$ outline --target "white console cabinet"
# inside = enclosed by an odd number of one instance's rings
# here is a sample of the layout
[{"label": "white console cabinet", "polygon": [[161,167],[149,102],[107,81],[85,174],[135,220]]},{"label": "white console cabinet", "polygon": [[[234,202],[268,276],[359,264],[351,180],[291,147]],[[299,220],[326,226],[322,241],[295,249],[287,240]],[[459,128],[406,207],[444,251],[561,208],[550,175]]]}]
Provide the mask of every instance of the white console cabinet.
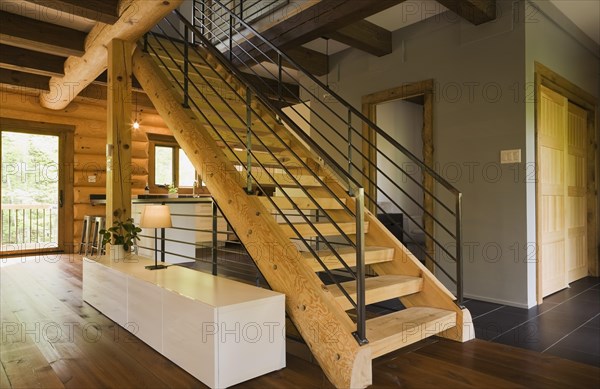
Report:
[{"label": "white console cabinet", "polygon": [[163,270],[147,270],[143,267],[154,262],[141,256],[132,256],[124,261],[114,262],[104,256],[96,260],[84,259],[83,270],[83,299],[88,303],[207,385],[213,388],[227,387],[285,367],[285,296],[279,293],[181,267],[173,266]]}]

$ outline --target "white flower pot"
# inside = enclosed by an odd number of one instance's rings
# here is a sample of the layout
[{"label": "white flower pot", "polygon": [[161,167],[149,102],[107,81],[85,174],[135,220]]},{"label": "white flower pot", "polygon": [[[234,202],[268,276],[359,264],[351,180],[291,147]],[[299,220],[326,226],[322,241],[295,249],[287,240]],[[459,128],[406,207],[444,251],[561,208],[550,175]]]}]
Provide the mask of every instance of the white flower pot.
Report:
[{"label": "white flower pot", "polygon": [[111,245],[110,248],[110,257],[111,261],[113,261],[117,262],[120,260],[124,260],[126,257],[126,252],[123,245]]},{"label": "white flower pot", "polygon": [[168,193],[168,198],[178,198],[178,193]]}]

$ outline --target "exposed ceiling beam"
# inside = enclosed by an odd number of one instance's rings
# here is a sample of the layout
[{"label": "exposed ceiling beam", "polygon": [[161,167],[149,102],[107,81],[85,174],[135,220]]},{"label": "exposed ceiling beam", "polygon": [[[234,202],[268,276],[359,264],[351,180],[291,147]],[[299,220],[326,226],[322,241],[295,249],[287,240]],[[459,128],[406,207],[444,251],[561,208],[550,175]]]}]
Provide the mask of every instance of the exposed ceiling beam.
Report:
[{"label": "exposed ceiling beam", "polygon": [[365,20],[361,20],[352,24],[325,35],[327,37],[379,57],[392,53],[392,33],[385,29]]},{"label": "exposed ceiling beam", "polygon": [[119,0],[25,0],[28,2],[41,6],[53,9],[58,11],[96,21],[108,24],[114,24],[119,18],[118,10]]},{"label": "exposed ceiling beam", "polygon": [[[284,50],[285,54],[305,69],[310,73],[319,76],[327,74],[329,70],[329,60],[328,56],[319,52],[307,48],[301,47],[295,47]],[[283,66],[293,67],[286,62],[288,61],[283,61]]]},{"label": "exposed ceiling beam", "polygon": [[66,57],[69,56],[81,56],[84,52],[84,44],[86,33],[72,29],[6,12],[0,10],[0,43],[4,44]]},{"label": "exposed ceiling beam", "polygon": [[280,49],[298,46],[337,30],[398,4],[406,0],[380,0],[376,1],[366,0],[322,0],[322,1],[262,33],[263,36]]},{"label": "exposed ceiling beam", "polygon": [[54,76],[51,80],[51,91],[40,95],[40,102],[43,107],[57,110],[64,109],[80,92],[97,78],[107,67],[108,56],[106,47],[111,40],[116,39],[133,42],[138,39],[174,9],[183,3],[183,0],[130,0],[126,7],[122,7],[120,18],[114,25],[107,25],[99,22],[88,35],[85,42],[85,53],[82,58],[69,57],[65,63],[65,75],[59,78]]},{"label": "exposed ceiling beam", "polygon": [[[277,93],[279,85],[277,81],[270,78],[262,77],[251,74],[244,73],[243,76],[255,87],[267,97],[272,100],[278,99]],[[300,103],[299,96],[300,93],[298,85],[284,82],[282,89],[283,100],[286,102],[296,103]]]},{"label": "exposed ceiling beam", "polygon": [[[328,34],[400,3],[406,0],[380,0],[376,1],[364,0],[322,0],[314,5],[303,10],[291,17],[261,32],[262,36],[284,52],[288,49],[298,47],[305,43]],[[241,58],[246,58],[248,54],[257,57],[261,57],[259,50],[270,55],[272,50],[261,39],[252,38],[234,50],[234,57]]]},{"label": "exposed ceiling beam", "polygon": [[10,85],[19,89],[36,90],[34,91],[48,90],[48,85],[50,77],[46,76],[5,69],[0,69],[0,84]]},{"label": "exposed ceiling beam", "polygon": [[41,75],[50,76],[62,76],[64,73],[64,64],[65,58],[49,54],[38,52],[16,47],[0,44],[0,68],[2,68]]},{"label": "exposed ceiling beam", "polygon": [[441,4],[455,13],[475,25],[477,25],[497,19],[496,18],[496,0],[436,0]]}]

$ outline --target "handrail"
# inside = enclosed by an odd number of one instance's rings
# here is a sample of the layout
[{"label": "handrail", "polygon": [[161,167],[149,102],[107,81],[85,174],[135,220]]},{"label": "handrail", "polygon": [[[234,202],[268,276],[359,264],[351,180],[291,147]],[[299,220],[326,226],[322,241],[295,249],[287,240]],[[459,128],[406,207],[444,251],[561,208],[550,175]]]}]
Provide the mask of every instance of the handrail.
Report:
[{"label": "handrail", "polygon": [[[451,215],[455,217],[455,213],[442,202],[432,193],[426,188],[417,182],[414,178],[409,175],[385,154],[382,156],[395,166],[407,176],[410,180],[414,182],[428,195],[438,204],[448,211]],[[406,195],[420,208],[439,226],[451,235],[452,235],[447,228],[434,217],[411,197],[399,186],[395,183],[392,183],[394,186]],[[385,178],[389,179],[385,172],[378,168],[372,161],[368,160],[364,154],[354,145],[349,142],[348,146],[349,150],[352,149],[357,150],[359,155],[366,159],[368,164],[375,167],[379,173],[381,173]],[[310,125],[312,129],[316,130],[317,133],[323,137],[325,141],[339,153],[342,154],[338,147],[336,146],[316,128],[310,123],[306,121],[306,117],[302,119]],[[423,230],[426,236],[433,240],[443,252],[452,257],[448,250],[433,237],[430,232]],[[326,121],[319,113],[314,111],[311,108],[311,113],[315,114],[319,119],[324,121],[328,127],[337,133],[337,135],[342,135],[337,130],[328,123]],[[352,166],[356,167],[358,172],[364,176],[366,180],[372,184],[373,182],[370,177],[366,176],[357,165],[350,161],[349,172],[351,171]],[[423,254],[436,265],[439,266],[439,262],[424,250]],[[371,146],[375,146],[369,141],[359,132],[350,125],[349,124],[349,129],[358,132],[359,137],[368,142]],[[396,206],[404,212],[404,210],[385,193],[383,194]],[[283,118],[288,117],[280,109],[276,108],[275,109]],[[443,273],[448,276],[453,283],[457,282],[444,270],[440,267]],[[367,196],[373,203],[377,205],[375,200],[372,196],[367,194]],[[410,215],[406,215],[413,223],[417,224],[415,220]],[[255,59],[254,61],[264,69],[262,70],[268,70]],[[337,113],[328,109],[341,120],[343,120]],[[307,91],[312,97],[316,97],[311,91]],[[278,64],[280,74],[282,70],[281,64]],[[291,108],[298,114],[300,114],[293,107]],[[258,47],[254,46],[253,47],[258,50]],[[245,50],[244,53],[250,55]],[[451,237],[455,240],[455,235]],[[349,117],[351,116],[351,112],[349,112]],[[231,46],[231,38],[229,44]],[[384,215],[388,215],[384,211]],[[239,59],[236,54],[236,59]],[[278,76],[281,80],[281,75]],[[220,28],[220,25],[216,27]],[[378,205],[377,207],[381,209]]]},{"label": "handrail", "polygon": [[[212,3],[221,6],[229,14],[231,18],[235,19],[250,32],[254,34],[254,37],[259,39],[286,62],[292,65],[303,72],[303,74],[333,97],[347,109],[360,118],[364,122],[373,124],[369,126],[374,129],[377,133],[383,137],[406,155],[416,164],[442,184],[448,190],[456,194],[461,193],[453,185],[440,175],[433,169],[427,165],[402,145],[395,140],[388,134],[372,122],[353,106],[346,101],[298,63],[281,51],[251,26],[234,13],[229,10],[218,0],[212,0]],[[185,22],[190,23],[184,18]]]},{"label": "handrail", "polygon": [[[266,84],[264,85],[282,100],[282,89],[286,89],[288,93],[295,95],[282,82],[282,74],[299,81],[284,68],[281,63],[286,62],[288,66],[295,67],[300,73],[328,95],[331,100],[348,110],[348,136],[348,151],[346,155],[348,162],[348,172],[351,176],[353,170],[362,175],[367,182],[375,184],[352,159],[353,150],[386,179],[423,211],[425,216],[456,242],[456,254],[452,255],[444,244],[432,235],[434,231],[425,229],[402,207],[377,185],[378,193],[381,193],[424,233],[441,253],[447,255],[450,260],[456,263],[456,279],[452,277],[428,250],[417,245],[417,249],[456,285],[458,305],[462,304],[462,274],[461,193],[431,167],[427,165],[387,133],[373,123],[360,112],[287,55],[279,50],[241,18],[226,9],[215,15],[210,13],[220,19],[220,24],[210,18],[202,18],[203,23],[200,28],[213,36],[225,34],[227,41],[216,43],[230,60],[246,67],[246,71],[259,75],[245,62],[252,62],[252,66],[257,66],[273,76],[278,82],[277,91]],[[373,147],[377,147],[351,124],[353,114],[373,131],[421,169],[422,174],[427,174],[454,197],[456,203],[448,206],[437,196],[417,181],[386,154],[381,155],[407,177],[437,205],[441,206],[455,221],[453,234],[440,218],[435,217],[388,176],[376,165],[351,141],[352,131],[358,135],[359,139]],[[304,87],[299,83],[307,95],[312,97],[339,121],[345,121],[338,112],[327,105],[311,89]],[[291,106],[295,112],[341,156],[345,155],[331,140]],[[341,139],[344,139],[343,135],[310,106],[305,105],[309,110]],[[364,195],[372,201],[375,207],[382,211],[382,215],[389,216],[377,202],[369,192]],[[220,29],[222,25],[226,25],[229,19],[229,37],[225,30],[213,35],[212,29]],[[194,4],[193,13],[206,12],[206,2],[198,1],[201,5],[201,11]],[[276,73],[264,67],[262,61],[270,62],[277,67]],[[244,32],[249,32],[250,39],[239,30],[231,28],[235,20],[236,25],[243,26]],[[275,110],[281,118],[286,119],[287,115],[277,106]],[[246,41],[241,43],[236,41],[234,46],[233,34]],[[216,0],[210,4],[219,6],[223,10],[223,4]],[[404,236],[416,243],[411,235],[403,231]],[[317,155],[322,156],[322,148],[317,148]],[[225,63],[230,68],[236,68],[233,64]],[[198,19],[194,13],[193,17],[194,24]],[[293,131],[302,136],[304,132]],[[240,55],[248,56],[242,59]],[[208,49],[214,48],[209,45]],[[210,23],[207,28],[206,23]]]},{"label": "handrail", "polygon": [[[272,185],[278,188],[316,238],[316,250],[311,241],[300,234],[287,214],[268,196],[274,211],[290,228],[297,241],[301,242],[322,267],[324,272],[356,309],[358,315],[356,337],[360,345],[367,342],[366,335],[364,243],[364,201],[367,197],[386,217],[390,217],[377,202],[372,193],[366,193],[353,172],[363,175],[370,184],[375,184],[353,160],[353,153],[367,161],[400,192],[414,203],[424,212],[424,216],[432,220],[453,240],[458,241],[455,257],[431,230],[426,230],[401,206],[396,198],[377,187],[380,192],[424,233],[441,253],[456,262],[456,279],[433,257],[434,253],[417,246],[457,288],[458,303],[462,303],[461,218],[461,193],[444,178],[320,81],[275,47],[219,1],[215,0],[209,4],[201,3],[201,12],[220,18],[222,22],[217,26],[210,18],[198,28],[194,25],[196,16],[191,23],[177,10],[173,11],[180,25],[176,26],[167,17],[165,21],[180,39],[173,39],[158,25],[163,34],[148,33],[156,38],[157,44],[150,44],[146,38],[144,44],[145,51],[153,51],[158,60],[183,94],[183,106],[193,108],[207,123],[213,137],[225,146],[225,151],[231,154],[246,173],[247,192],[254,187],[266,194],[265,187],[260,183],[253,168],[258,167]],[[282,66],[283,61],[295,67],[347,110],[348,119],[342,118],[338,112],[327,107],[335,119],[347,124],[348,151],[341,151],[328,137],[323,138],[348,162],[346,169],[312,137],[303,131],[298,124],[256,87],[235,64],[239,62],[255,75],[259,75],[239,58],[240,50],[249,55],[234,38],[241,35],[236,26],[243,26],[275,53],[277,58],[269,61],[277,65],[277,91],[267,85],[283,102],[283,77],[290,74]],[[343,206],[344,213],[354,218],[356,226],[356,241],[351,240],[310,192],[303,187],[295,176],[256,131],[251,118],[257,118],[271,136],[285,148],[300,165],[332,194],[332,190],[279,135],[276,126],[282,122],[320,158],[342,185],[347,185],[348,194],[356,200],[355,209],[351,209],[336,196],[332,196]],[[390,145],[432,178],[456,199],[454,207],[447,205],[431,191],[423,186],[393,159],[384,154],[388,161],[445,210],[456,220],[454,232],[415,199],[415,195],[393,180],[395,176],[386,174],[367,157],[352,141],[353,133],[358,134],[358,138],[374,146],[356,127],[353,115]],[[317,210],[317,223],[319,215],[330,221],[345,242],[341,243],[325,238],[311,218],[301,210],[257,155],[257,146],[271,157],[279,170],[301,189]],[[317,253],[319,242],[325,245],[357,283],[357,297],[355,302]],[[210,68],[228,91],[216,90],[189,57],[195,53]],[[344,261],[336,247],[345,244],[356,249],[357,265],[355,271]],[[184,59],[182,64],[177,62],[159,39],[158,35],[166,37]],[[327,122],[320,113],[309,107],[309,111],[331,128],[338,137],[344,139],[340,131]],[[237,104],[245,106],[245,114],[236,111],[224,95],[231,92]],[[215,105],[215,100],[220,107],[223,103],[236,124],[232,126]],[[240,81],[235,87],[218,70],[221,66]],[[198,49],[196,41],[219,63],[213,65]],[[258,113],[252,101],[258,101],[268,108],[265,112]],[[246,155],[243,159],[235,151],[235,144],[241,145]],[[191,79],[192,75],[201,79],[201,88]],[[322,132],[307,121],[311,129],[323,137]],[[157,49],[163,50],[169,56],[162,58]],[[402,231],[413,242],[418,243],[410,234]],[[244,136],[237,129],[241,127],[246,128]],[[215,5],[221,7],[220,11],[212,10]],[[193,12],[199,12],[194,1]],[[251,58],[259,65],[264,67],[257,59]],[[215,27],[221,31],[214,35]],[[176,64],[170,67],[165,61]],[[259,50],[255,45],[250,51]]]}]

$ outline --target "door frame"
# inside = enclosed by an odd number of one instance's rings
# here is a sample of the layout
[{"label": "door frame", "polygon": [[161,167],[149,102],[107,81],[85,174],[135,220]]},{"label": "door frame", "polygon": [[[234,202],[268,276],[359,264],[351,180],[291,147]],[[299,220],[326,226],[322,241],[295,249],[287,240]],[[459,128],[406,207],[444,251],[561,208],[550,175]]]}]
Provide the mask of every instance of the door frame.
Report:
[{"label": "door frame", "polygon": [[[587,146],[587,194],[586,198],[587,218],[587,238],[588,272],[594,276],[600,275],[600,266],[597,249],[597,205],[596,168],[597,154],[596,123],[596,109],[597,99],[576,85],[544,65],[536,61],[535,66],[535,157],[536,166],[538,166],[538,126],[540,121],[541,107],[541,86],[544,86],[566,97],[568,101],[574,103],[588,112],[587,129],[588,139]],[[542,290],[542,263],[539,246],[541,232],[539,226],[539,199],[540,191],[537,176],[540,170],[536,167],[536,251],[537,264],[536,269],[536,291],[538,304],[543,303]]]},{"label": "door frame", "polygon": [[41,122],[37,122],[8,118],[0,117],[0,129],[6,131],[33,134],[59,136],[59,191],[63,190],[63,200],[62,215],[59,214],[58,247],[55,249],[44,249],[1,253],[2,257],[35,253],[52,252],[60,252],[71,253],[74,251],[73,240],[73,212],[74,207],[73,176],[74,150],[74,137],[75,127],[70,125],[56,124]]},{"label": "door frame", "polygon": [[[371,122],[376,123],[377,118],[376,105],[395,100],[406,100],[417,97],[423,96],[423,123],[422,134],[423,160],[426,165],[433,168],[433,107],[434,79],[430,79],[412,83],[408,83],[395,87],[362,96],[362,112]],[[363,128],[362,154],[368,158],[373,164],[363,163],[363,186],[370,199],[377,199],[377,133],[366,124]],[[425,188],[423,202],[423,207],[429,214],[433,215],[434,209],[433,198],[427,192],[434,193],[434,180],[429,174],[423,174],[422,183]],[[434,235],[434,224],[432,219],[424,215],[423,222],[426,233],[425,244],[425,250],[433,256],[434,246],[433,240],[429,237]],[[365,196],[365,204],[371,212],[376,212],[376,205]],[[434,263],[426,257],[426,266],[429,270],[434,271]]]}]

